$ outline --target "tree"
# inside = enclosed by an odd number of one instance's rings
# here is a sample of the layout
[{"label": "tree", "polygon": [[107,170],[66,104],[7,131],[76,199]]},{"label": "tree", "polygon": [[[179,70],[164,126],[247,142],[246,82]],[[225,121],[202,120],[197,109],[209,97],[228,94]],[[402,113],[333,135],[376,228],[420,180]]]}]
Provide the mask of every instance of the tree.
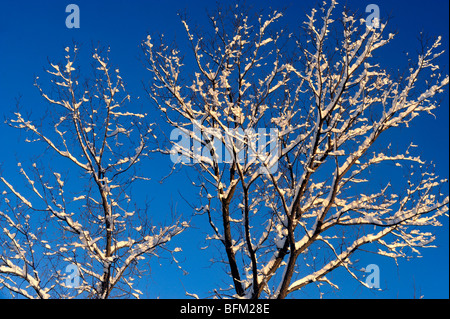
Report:
[{"label": "tree", "polygon": [[[48,148],[39,164],[33,163],[28,170],[18,163],[28,189],[26,194],[2,176],[0,178],[4,185],[3,197],[5,209],[0,210],[1,231],[0,236],[0,288],[6,288],[14,296],[22,295],[27,298],[83,298],[138,297],[142,293],[134,280],[144,272],[143,262],[187,227],[186,223],[177,222],[163,228],[151,225],[147,209],[140,209],[137,201],[132,199],[132,186],[136,181],[149,179],[138,175],[138,168],[141,161],[148,153],[148,141],[153,128],[145,123],[146,114],[134,113],[127,104],[131,98],[127,93],[118,69],[112,67],[107,56],[96,49],[93,55],[92,77],[82,81],[79,70],[75,68],[79,51],[75,45],[72,49],[67,46],[64,63],[52,64],[48,72],[51,79],[51,90],[42,89],[37,79],[35,84],[44,100],[49,103],[50,109],[39,125],[25,117],[18,111],[13,119],[6,121],[9,125],[24,132],[27,136],[27,142],[41,142]],[[46,163],[50,163],[50,174],[46,169]]]},{"label": "tree", "polygon": [[[403,74],[396,76],[382,67],[375,57],[375,51],[389,44],[395,34],[385,34],[386,23],[368,26],[365,21],[345,9],[336,15],[336,1],[310,13],[298,37],[274,27],[283,14],[279,12],[254,18],[238,6],[209,15],[210,29],[203,32],[190,28],[186,18],[182,19],[192,51],[192,56],[183,55],[176,46],[149,36],[143,44],[146,66],[151,73],[151,80],[147,87],[148,93],[173,131],[166,143],[157,150],[172,157],[175,165],[192,166],[199,171],[201,203],[194,203],[197,213],[207,217],[213,233],[207,238],[219,242],[232,286],[217,290],[217,294],[243,298],[283,298],[311,283],[338,286],[326,276],[341,266],[354,278],[367,286],[354,269],[354,256],[364,246],[376,254],[397,259],[411,256],[430,246],[435,237],[428,226],[440,226],[439,218],[448,211],[449,196],[442,193],[447,181],[440,179],[420,157],[411,155],[413,145],[399,153],[377,140],[397,127],[406,127],[416,116],[433,111],[438,105],[437,98],[450,79],[437,73],[440,38],[423,50]],[[412,176],[392,181],[377,173],[393,164],[397,166],[408,165]]]}]

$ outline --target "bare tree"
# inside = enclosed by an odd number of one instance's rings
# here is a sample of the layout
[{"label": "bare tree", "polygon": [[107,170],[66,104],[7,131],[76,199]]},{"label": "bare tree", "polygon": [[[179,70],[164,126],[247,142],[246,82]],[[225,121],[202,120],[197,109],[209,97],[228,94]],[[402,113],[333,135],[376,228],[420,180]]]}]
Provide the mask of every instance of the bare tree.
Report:
[{"label": "bare tree", "polygon": [[[439,178],[420,157],[411,155],[414,144],[398,154],[389,144],[381,151],[376,142],[389,129],[408,125],[412,119],[437,107],[436,97],[448,83],[449,77],[437,74],[440,38],[422,51],[404,74],[396,79],[376,61],[374,53],[393,39],[395,34],[385,34],[386,23],[380,23],[378,29],[345,10],[335,14],[336,2],[310,12],[298,38],[274,26],[282,16],[281,12],[253,17],[237,6],[209,16],[210,29],[202,33],[190,28],[186,19],[182,19],[193,54],[184,56],[174,44],[168,45],[149,36],[143,44],[146,66],[153,76],[146,90],[166,120],[174,129],[167,144],[160,146],[159,151],[170,155],[175,164],[195,167],[202,177],[199,186],[202,202],[195,204],[197,213],[208,218],[213,233],[207,238],[220,242],[232,285],[218,290],[217,294],[245,298],[283,298],[309,284],[338,286],[329,280],[328,274],[339,267],[345,268],[352,277],[367,286],[354,268],[352,257],[365,245],[365,250],[395,259],[408,257],[431,245],[435,237],[426,226],[440,226],[439,218],[447,212],[449,199],[440,189],[448,182]],[[411,175],[394,183],[372,172],[391,164],[412,166]]]},{"label": "bare tree", "polygon": [[[48,72],[51,79],[51,90],[42,89],[37,79],[35,84],[44,100],[49,103],[49,110],[40,124],[36,124],[17,111],[13,119],[6,121],[9,125],[24,132],[28,142],[42,143],[48,149],[39,164],[33,163],[28,170],[22,164],[18,164],[28,189],[14,185],[1,176],[4,187],[2,208],[0,212],[0,288],[9,290],[13,296],[21,295],[28,298],[85,298],[138,297],[142,294],[135,279],[141,276],[145,269],[142,263],[187,227],[186,223],[177,222],[165,227],[152,226],[146,209],[140,209],[137,201],[132,199],[132,186],[135,181],[148,179],[138,175],[138,166],[147,153],[149,136],[152,131],[151,125],[145,125],[145,114],[134,113],[127,104],[130,99],[118,70],[112,67],[108,58],[109,49],[103,54],[97,49],[92,56],[93,76],[83,82],[76,67],[79,49],[75,46],[67,49],[64,63],[52,64]],[[49,175],[46,166],[51,170]]]}]

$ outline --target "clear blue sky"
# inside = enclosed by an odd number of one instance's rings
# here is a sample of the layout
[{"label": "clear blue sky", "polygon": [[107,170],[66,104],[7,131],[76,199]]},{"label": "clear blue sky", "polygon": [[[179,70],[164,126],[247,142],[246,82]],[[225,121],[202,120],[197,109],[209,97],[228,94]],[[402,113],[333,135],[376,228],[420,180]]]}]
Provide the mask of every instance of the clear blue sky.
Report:
[{"label": "clear blue sky", "polygon": [[[215,1],[187,0],[141,1],[108,0],[96,1],[74,0],[69,1],[45,0],[40,1],[0,0],[0,116],[2,120],[14,110],[16,98],[21,95],[21,103],[25,109],[39,115],[45,108],[37,90],[33,85],[35,77],[43,74],[48,60],[59,60],[63,58],[65,46],[71,46],[73,40],[81,45],[81,50],[88,51],[98,43],[111,47],[111,61],[119,67],[128,89],[132,95],[141,97],[140,102],[152,113],[151,101],[146,98],[140,82],[150,75],[145,72],[138,59],[140,52],[139,46],[148,33],[164,33],[167,39],[176,38],[183,50],[186,37],[176,12],[185,9],[191,19],[200,24],[205,21],[206,8],[214,9]],[[358,285],[344,272],[335,273],[342,290],[326,296],[333,298],[412,298],[415,290],[417,295],[422,294],[429,298],[448,298],[449,290],[448,220],[443,227],[437,230],[437,249],[423,250],[423,258],[399,262],[399,268],[390,260],[366,257],[366,263],[376,263],[380,265],[382,287],[384,291],[376,294]],[[210,231],[206,222],[198,217],[192,220],[195,227],[176,239],[174,245],[183,247],[183,252],[177,255],[182,265],[191,275],[185,276],[174,265],[162,260],[152,262],[152,276],[142,283],[151,298],[185,298],[184,289],[203,298],[226,279],[219,264],[212,265],[208,262],[215,249],[203,250],[205,233]],[[393,1],[381,0],[361,1],[342,1],[365,17],[365,8],[370,2],[380,6],[381,18],[390,16],[389,32],[398,31],[397,37],[380,55],[382,64],[394,69],[404,66],[404,51],[415,55],[418,44],[416,38],[421,30],[433,36],[442,35],[446,52],[441,62],[448,63],[449,26],[448,0],[414,1]],[[410,129],[399,129],[389,136],[392,141],[404,145],[414,140],[423,159],[434,162],[439,176],[448,177],[449,155],[449,113],[448,93],[444,94],[441,107],[435,112],[436,118],[427,116],[415,119]],[[173,176],[162,185],[157,180],[169,172],[171,163],[169,159],[156,157],[148,168],[153,178],[142,190],[151,201],[150,211],[162,213],[169,212],[173,205],[179,213],[189,216],[191,211],[181,198],[180,193],[186,197],[195,196],[184,172]],[[18,133],[1,122],[0,127],[0,168],[13,178],[17,159],[23,161],[33,152]],[[316,1],[286,1],[250,0],[246,3],[258,10],[264,8],[287,9],[282,22],[294,30],[299,25]],[[65,25],[65,7],[71,3],[77,4],[81,12],[81,28],[68,30]],[[300,298],[317,297],[315,288],[295,296]],[[440,71],[448,73],[447,63]]]}]

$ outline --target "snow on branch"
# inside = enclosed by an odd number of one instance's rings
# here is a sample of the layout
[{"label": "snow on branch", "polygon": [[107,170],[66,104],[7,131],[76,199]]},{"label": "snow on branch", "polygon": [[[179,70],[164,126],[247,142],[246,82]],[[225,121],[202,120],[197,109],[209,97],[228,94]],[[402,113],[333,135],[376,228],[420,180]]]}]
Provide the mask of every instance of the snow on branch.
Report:
[{"label": "snow on branch", "polygon": [[[430,233],[414,230],[423,226],[439,226],[439,220],[448,210],[448,196],[440,192],[446,181],[423,169],[427,163],[410,150],[394,153],[390,145],[383,151],[379,137],[401,125],[407,127],[414,118],[433,111],[439,105],[438,97],[448,85],[449,76],[438,74],[441,39],[424,48],[414,64],[400,78],[393,75],[374,54],[394,41],[394,33],[387,33],[388,25],[382,20],[377,28],[367,28],[365,21],[341,6],[334,0],[307,14],[300,36],[295,37],[278,27],[283,14],[279,12],[254,18],[238,5],[209,16],[211,32],[195,29],[184,16],[181,22],[187,34],[193,66],[181,64],[181,50],[149,36],[142,45],[147,69],[151,76],[147,92],[165,120],[173,129],[165,147],[158,148],[159,152],[169,155],[174,165],[194,166],[200,174],[200,203],[191,203],[197,214],[207,216],[212,232],[206,239],[217,239],[222,246],[231,282],[237,298],[257,298],[264,294],[271,298],[283,298],[310,283],[325,283],[337,288],[325,275],[338,267],[344,267],[355,280],[361,281],[351,269],[352,256],[363,245],[381,247],[374,253],[399,258],[408,256],[402,249],[407,247],[416,252],[430,246],[434,238]],[[391,164],[397,168],[408,162],[421,173],[415,185],[412,176],[404,178],[405,187],[394,187],[388,177],[370,173]],[[302,277],[312,267],[298,261],[300,255],[308,260],[320,252],[312,252],[319,242],[328,252],[322,266],[314,258],[314,270]],[[266,135],[257,129],[273,129],[274,156],[268,151],[270,142],[262,139]],[[361,191],[363,183],[370,185],[366,195]],[[349,228],[362,236],[347,236]],[[224,294],[229,294],[229,288],[224,288]]]},{"label": "snow on branch", "polygon": [[[134,277],[141,272],[140,268],[141,261],[150,257],[187,228],[187,223],[176,223],[159,229],[149,224],[147,213],[143,214],[132,198],[130,185],[137,180],[149,180],[136,174],[138,165],[148,155],[148,142],[152,129],[152,124],[147,124],[147,114],[136,111],[127,92],[118,68],[113,67],[108,57],[109,49],[95,49],[92,55],[94,79],[88,79],[81,84],[77,57],[79,53],[76,47],[66,48],[65,63],[51,63],[48,71],[51,89],[45,89],[36,81],[36,85],[45,103],[49,103],[53,111],[36,125],[32,119],[27,119],[19,112],[8,122],[10,126],[35,136],[35,142],[49,149],[59,160],[57,170],[52,159],[49,163],[50,173],[45,165],[33,163],[31,173],[18,164],[29,191],[22,190],[18,182],[11,183],[2,175],[0,179],[8,191],[4,191],[6,205],[10,208],[7,212],[0,211],[0,219],[6,221],[9,227],[2,227],[8,249],[0,258],[0,285],[13,293],[29,298],[72,298],[76,297],[101,298],[124,295],[138,297],[143,293],[132,284]],[[70,282],[71,277],[61,272],[67,263],[76,270],[77,286]],[[29,212],[33,223],[24,215],[21,211]],[[21,280],[29,285],[25,289],[21,288]],[[61,165],[66,170],[64,174],[59,172]],[[37,275],[45,273],[44,280]]]}]

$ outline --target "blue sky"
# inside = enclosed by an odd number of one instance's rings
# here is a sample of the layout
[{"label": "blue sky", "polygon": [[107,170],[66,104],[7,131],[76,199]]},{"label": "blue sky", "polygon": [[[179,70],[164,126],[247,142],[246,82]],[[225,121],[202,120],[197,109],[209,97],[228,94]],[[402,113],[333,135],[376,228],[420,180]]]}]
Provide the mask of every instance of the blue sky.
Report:
[{"label": "blue sky", "polygon": [[[86,1],[82,0],[62,1],[24,1],[2,0],[0,14],[0,118],[10,116],[15,107],[15,99],[20,95],[23,108],[39,115],[45,108],[37,90],[33,85],[35,77],[43,74],[49,60],[59,60],[63,58],[65,47],[76,41],[86,53],[99,43],[111,47],[111,62],[119,67],[130,94],[141,97],[140,106],[148,108],[150,115],[158,118],[140,83],[149,76],[139,62],[140,44],[148,34],[164,33],[167,39],[175,38],[182,49],[186,44],[184,30],[177,15],[178,11],[186,10],[191,19],[201,25],[205,20],[206,9],[214,10],[215,2],[195,0],[137,1]],[[415,292],[429,298],[448,298],[449,290],[448,220],[443,227],[437,230],[437,249],[423,250],[423,258],[407,261],[400,261],[398,269],[391,260],[366,256],[367,264],[376,263],[380,265],[382,292],[375,293],[357,285],[345,272],[337,272],[334,276],[343,278],[339,281],[342,290],[324,297],[335,298],[412,298]],[[418,46],[417,36],[422,30],[432,36],[443,35],[442,43],[447,52],[441,60],[442,72],[448,74],[449,21],[448,12],[448,1],[441,0],[423,1],[360,1],[354,0],[344,2],[365,17],[365,8],[370,2],[380,6],[381,18],[390,16],[389,32],[398,31],[395,40],[380,53],[380,63],[395,70],[405,66],[404,51],[414,55]],[[185,298],[184,289],[203,298],[220,283],[227,280],[220,265],[211,265],[209,261],[214,250],[199,250],[205,245],[204,238],[209,229],[206,222],[197,216],[192,220],[195,227],[173,241],[184,249],[177,258],[190,275],[184,276],[175,265],[163,260],[152,262],[152,275],[142,283],[149,293],[148,297],[175,298]],[[426,116],[415,119],[410,128],[394,130],[389,137],[394,143],[405,145],[412,141],[419,146],[417,150],[423,159],[434,162],[436,172],[443,177],[448,177],[449,155],[449,113],[448,92],[443,95],[441,107],[434,112],[436,117]],[[170,159],[156,156],[148,166],[151,171],[152,180],[141,189],[150,199],[150,210],[156,212],[170,212],[171,206],[188,218],[191,211],[180,196],[193,198],[196,192],[189,187],[188,172],[182,172],[170,178],[163,184],[159,184],[159,178],[168,174],[171,164]],[[33,149],[23,142],[23,137],[2,122],[0,124],[0,168],[13,178],[17,160],[25,161],[32,153]],[[294,30],[299,25],[316,1],[284,1],[251,0],[246,3],[258,10],[264,8],[287,9],[282,22]],[[65,9],[70,2],[79,5],[81,16],[80,29],[68,29],[65,25],[66,14]],[[316,297],[317,289],[308,290],[296,296],[302,298]]]}]

